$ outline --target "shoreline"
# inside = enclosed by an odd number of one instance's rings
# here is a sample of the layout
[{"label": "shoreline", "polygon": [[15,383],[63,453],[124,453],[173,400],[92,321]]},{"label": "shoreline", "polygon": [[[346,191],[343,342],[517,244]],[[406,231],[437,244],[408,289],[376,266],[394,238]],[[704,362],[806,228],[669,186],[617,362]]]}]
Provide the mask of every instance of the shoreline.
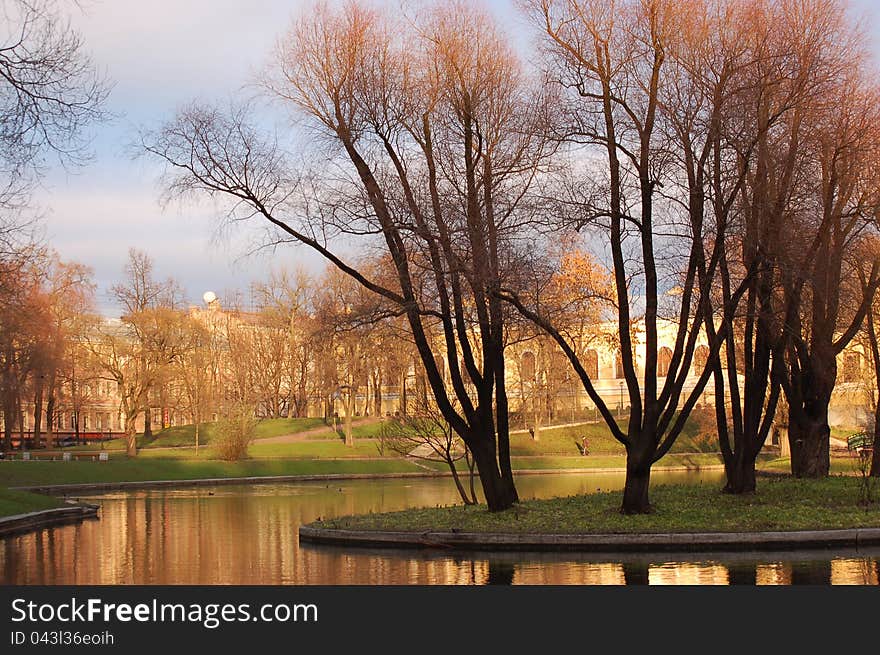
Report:
[{"label": "shoreline", "polygon": [[365,548],[440,549],[471,551],[578,552],[659,552],[793,550],[851,547],[859,548],[880,544],[880,528],[752,532],[631,533],[562,534],[540,533],[533,534],[454,532],[418,532],[349,530],[301,526],[299,530],[299,543]]},{"label": "shoreline", "polygon": [[[311,482],[370,479],[432,478],[453,477],[450,471],[426,471],[379,473],[293,474],[289,475],[204,478],[88,483],[49,484],[18,486],[8,487],[12,490],[57,495],[58,493],[147,489],[198,486],[214,486],[244,484],[266,484],[290,482]],[[536,475],[594,473],[625,473],[625,467],[595,467],[597,468],[522,469],[514,471],[514,475]],[[723,471],[725,466],[712,464],[701,466],[654,466],[652,471],[675,472]]]},{"label": "shoreline", "polygon": [[99,506],[91,504],[77,504],[64,507],[54,508],[15,515],[0,517],[0,538],[33,532],[49,527],[81,522],[87,519],[97,519]]}]

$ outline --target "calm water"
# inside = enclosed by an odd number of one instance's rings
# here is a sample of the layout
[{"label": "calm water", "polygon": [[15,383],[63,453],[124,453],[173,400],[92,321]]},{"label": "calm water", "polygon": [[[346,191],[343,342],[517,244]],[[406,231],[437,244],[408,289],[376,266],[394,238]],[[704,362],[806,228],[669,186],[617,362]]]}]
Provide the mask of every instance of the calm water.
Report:
[{"label": "calm water", "polygon": [[[244,486],[225,486],[118,493],[80,497],[101,505],[101,519],[0,540],[0,584],[594,584],[878,584],[879,549],[868,551],[741,554],[634,555],[506,553],[502,554],[349,549],[298,545],[297,526],[317,518],[457,502],[449,479],[417,480],[383,480]],[[522,498],[555,496],[619,488],[623,483],[621,474],[556,474],[519,477],[518,484]],[[688,481],[703,484],[719,484],[720,472],[706,472],[699,474],[655,473],[655,482]]]}]

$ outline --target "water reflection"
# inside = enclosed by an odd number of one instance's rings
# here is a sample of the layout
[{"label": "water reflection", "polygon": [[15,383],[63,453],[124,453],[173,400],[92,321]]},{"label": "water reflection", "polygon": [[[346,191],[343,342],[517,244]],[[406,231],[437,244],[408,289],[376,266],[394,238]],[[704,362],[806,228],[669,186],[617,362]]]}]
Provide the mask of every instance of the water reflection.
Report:
[{"label": "water reflection", "polygon": [[[102,505],[101,519],[0,540],[0,581],[4,584],[611,584],[877,584],[880,550],[866,551],[744,554],[636,555],[610,554],[470,553],[431,551],[362,550],[298,545],[297,526],[321,517],[452,503],[457,500],[448,480],[378,480],[235,487],[198,488],[109,494],[88,498]],[[623,479],[618,475],[566,475],[523,476],[519,483],[523,497],[562,495],[619,487]],[[717,473],[667,475],[667,480],[718,483]]]}]

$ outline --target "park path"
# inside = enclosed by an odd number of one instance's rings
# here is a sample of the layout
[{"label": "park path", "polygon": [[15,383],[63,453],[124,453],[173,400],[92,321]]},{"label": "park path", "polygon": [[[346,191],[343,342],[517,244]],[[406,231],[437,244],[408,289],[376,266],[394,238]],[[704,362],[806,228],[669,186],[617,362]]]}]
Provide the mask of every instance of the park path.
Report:
[{"label": "park path", "polygon": [[[323,434],[334,434],[333,428],[329,426],[325,426],[294,433],[259,439],[255,442],[262,444],[271,443],[290,443],[307,440],[311,437]],[[383,420],[381,417],[364,417],[352,420],[352,427],[377,423]],[[344,419],[340,419],[338,425],[341,430],[344,426]]]}]

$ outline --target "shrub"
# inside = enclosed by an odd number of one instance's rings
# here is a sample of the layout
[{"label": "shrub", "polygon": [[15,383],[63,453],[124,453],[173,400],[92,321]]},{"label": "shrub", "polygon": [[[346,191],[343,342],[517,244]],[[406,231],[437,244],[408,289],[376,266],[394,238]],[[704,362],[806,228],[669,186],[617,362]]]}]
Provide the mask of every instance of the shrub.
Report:
[{"label": "shrub", "polygon": [[216,448],[219,458],[226,461],[237,461],[246,457],[248,447],[255,437],[256,420],[253,408],[246,405],[235,405],[225,414],[221,417],[216,426],[213,442]]}]

